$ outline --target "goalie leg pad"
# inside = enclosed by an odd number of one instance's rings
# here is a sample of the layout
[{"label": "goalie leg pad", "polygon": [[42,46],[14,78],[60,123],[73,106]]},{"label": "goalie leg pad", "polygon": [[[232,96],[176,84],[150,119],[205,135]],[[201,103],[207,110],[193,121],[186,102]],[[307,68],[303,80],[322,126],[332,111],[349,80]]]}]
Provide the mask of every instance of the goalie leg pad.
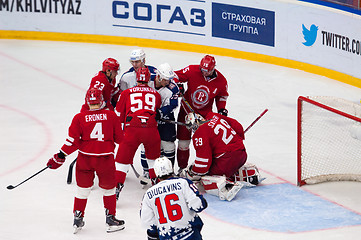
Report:
[{"label": "goalie leg pad", "polygon": [[225,176],[203,176],[201,179],[202,184],[206,193],[213,195],[218,196],[220,200],[225,200],[230,201],[236,196],[239,191],[243,186],[241,183],[233,182],[227,180]]},{"label": "goalie leg pad", "polygon": [[202,184],[206,193],[209,193],[207,194],[218,196],[220,200],[225,200],[226,198],[226,193],[225,195],[226,189],[225,187],[227,182],[226,179],[226,177],[222,176],[202,176],[201,179]]}]

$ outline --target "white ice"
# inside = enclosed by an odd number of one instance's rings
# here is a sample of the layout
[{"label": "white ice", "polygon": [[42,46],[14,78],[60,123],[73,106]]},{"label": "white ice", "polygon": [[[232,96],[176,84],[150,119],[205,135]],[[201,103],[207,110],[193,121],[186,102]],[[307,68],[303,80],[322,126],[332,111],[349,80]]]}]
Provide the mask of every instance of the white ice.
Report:
[{"label": "white ice", "polygon": [[[67,168],[76,155],[68,157],[67,162],[58,170],[47,170],[20,186],[12,190],[5,189],[9,185],[15,185],[45,167],[48,159],[61,147],[67,135],[67,130],[71,120],[83,104],[85,92],[93,75],[99,71],[103,60],[108,57],[116,58],[122,65],[121,72],[126,71],[130,66],[128,59],[130,51],[138,46],[129,46],[20,40],[0,40],[0,153],[1,159],[0,182],[0,239],[6,240],[31,239],[61,240],[68,239],[146,239],[145,230],[140,228],[139,211],[141,199],[144,192],[131,170],[117,206],[117,217],[126,220],[126,230],[110,234],[105,232],[105,220],[100,189],[95,185],[88,201],[85,219],[86,225],[76,236],[72,232],[72,212],[75,184],[66,185]],[[230,96],[228,102],[228,109],[231,116],[237,119],[246,127],[265,109],[269,109],[268,113],[247,133],[245,142],[249,156],[249,162],[255,163],[266,178],[264,184],[287,182],[296,185],[296,109],[298,96],[321,95],[340,97],[356,103],[360,101],[361,89],[324,77],[293,69],[267,64],[216,55],[217,67],[228,79]],[[200,214],[205,224],[202,232],[204,239],[303,239],[358,239],[361,235],[361,225],[298,233],[282,233],[248,228],[223,222],[205,212]],[[349,182],[341,182],[304,186],[302,189],[359,214],[361,213],[361,183]],[[168,61],[176,70],[199,62],[204,54],[158,49],[144,48],[147,55],[147,63],[155,66]],[[138,155],[134,162],[137,169],[141,171]]]}]

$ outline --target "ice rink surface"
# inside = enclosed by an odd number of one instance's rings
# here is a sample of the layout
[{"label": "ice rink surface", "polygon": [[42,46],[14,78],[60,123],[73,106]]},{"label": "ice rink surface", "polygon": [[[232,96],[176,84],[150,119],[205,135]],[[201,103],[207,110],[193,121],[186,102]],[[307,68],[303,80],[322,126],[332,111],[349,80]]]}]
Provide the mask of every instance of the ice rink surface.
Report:
[{"label": "ice rink surface", "polygon": [[[126,220],[126,230],[106,234],[102,194],[96,183],[89,198],[85,218],[85,228],[75,236],[72,232],[72,213],[75,184],[67,185],[66,178],[69,165],[76,155],[69,156],[65,164],[57,170],[47,170],[12,191],[5,188],[9,185],[16,185],[46,166],[47,161],[63,144],[72,118],[80,110],[90,80],[101,68],[102,61],[108,57],[116,58],[121,64],[121,74],[130,68],[129,57],[130,51],[138,46],[128,46],[59,42],[12,40],[0,40],[0,137],[0,155],[1,159],[0,180],[0,240],[38,239],[60,240],[71,239],[146,239],[146,231],[140,227],[139,208],[144,191],[131,170],[117,206],[117,217]],[[230,115],[242,123],[245,128],[265,109],[269,109],[265,116],[247,132],[245,143],[249,157],[248,162],[256,164],[266,180],[255,188],[241,190],[232,202],[223,202],[214,197],[205,195],[210,207],[200,214],[204,222],[203,239],[288,239],[292,240],[317,239],[358,239],[361,235],[361,183],[351,182],[324,183],[300,188],[296,186],[297,96],[333,96],[359,103],[361,96],[361,89],[344,84],[328,78],[293,69],[216,55],[217,67],[228,80],[230,96],[227,105]],[[167,61],[176,70],[191,64],[198,64],[204,54],[145,48],[147,56],[145,63],[156,66]],[[135,167],[141,171],[138,153],[134,160]]]}]

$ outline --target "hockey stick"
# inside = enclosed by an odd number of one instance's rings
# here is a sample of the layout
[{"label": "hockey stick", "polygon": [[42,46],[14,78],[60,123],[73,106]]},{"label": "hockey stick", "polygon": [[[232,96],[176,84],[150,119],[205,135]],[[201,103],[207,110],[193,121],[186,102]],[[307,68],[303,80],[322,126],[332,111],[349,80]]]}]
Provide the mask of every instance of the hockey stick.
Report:
[{"label": "hockey stick", "polygon": [[183,126],[187,126],[185,127],[190,126],[184,123],[171,120],[165,119],[159,119],[160,121],[168,123],[175,124]]},{"label": "hockey stick", "polygon": [[15,186],[11,185],[7,186],[7,189],[11,190],[15,188],[29,180],[35,176],[39,174],[45,170],[51,167],[49,166],[47,166],[41,170],[28,178]]},{"label": "hockey stick", "polygon": [[130,164],[132,169],[133,169],[133,171],[136,177],[139,178],[140,178],[140,175],[135,168],[133,164]]},{"label": "hockey stick", "polygon": [[[181,95],[183,101],[191,112],[194,113],[195,113],[195,112],[191,106],[190,106],[189,102],[185,99],[184,95]],[[183,106],[185,111],[188,113],[190,112],[186,111],[185,107]]]},{"label": "hockey stick", "polygon": [[73,169],[75,162],[76,164],[77,158],[75,158],[69,166],[68,174],[67,179],[67,184],[71,184],[72,182]]},{"label": "hockey stick", "polygon": [[268,110],[269,109],[265,109],[251,124],[245,129],[244,133],[245,133],[259,120]]},{"label": "hockey stick", "polygon": [[131,168],[132,168],[135,175],[139,180],[147,184],[152,184],[151,180],[147,178],[144,178],[146,177],[140,175],[135,168],[133,164],[131,164]]}]

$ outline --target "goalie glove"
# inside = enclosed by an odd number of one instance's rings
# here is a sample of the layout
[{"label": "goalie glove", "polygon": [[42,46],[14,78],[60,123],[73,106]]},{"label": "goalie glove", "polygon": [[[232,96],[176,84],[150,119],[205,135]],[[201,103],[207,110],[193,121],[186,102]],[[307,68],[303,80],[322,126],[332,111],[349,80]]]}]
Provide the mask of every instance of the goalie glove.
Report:
[{"label": "goalie glove", "polygon": [[60,167],[65,161],[65,154],[61,151],[58,152],[60,153],[54,154],[54,156],[50,159],[49,160],[47,164],[48,167],[52,169],[56,169]]}]

